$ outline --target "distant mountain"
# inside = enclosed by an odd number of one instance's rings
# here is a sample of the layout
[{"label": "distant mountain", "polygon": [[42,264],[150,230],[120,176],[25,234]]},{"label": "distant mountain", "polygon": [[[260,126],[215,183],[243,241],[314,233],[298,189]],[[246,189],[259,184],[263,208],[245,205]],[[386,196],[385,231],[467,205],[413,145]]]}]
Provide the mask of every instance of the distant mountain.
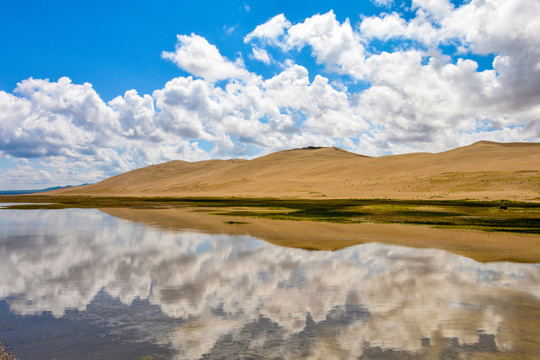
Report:
[{"label": "distant mountain", "polygon": [[250,160],[215,160],[196,162],[174,161],[130,171],[94,184],[66,189],[53,190],[51,194],[107,196],[124,196],[227,197],[238,196],[247,197],[344,198],[459,199],[482,199],[540,200],[540,143],[498,143],[483,141],[471,145],[440,153],[417,153],[377,157],[367,157],[333,147],[314,147],[281,151]]},{"label": "distant mountain", "polygon": [[[31,190],[0,190],[0,195],[19,195],[30,194],[46,192],[55,190],[71,188],[75,186],[72,185],[67,185],[69,186],[64,186],[52,187],[43,189]],[[80,186],[91,185],[87,183],[87,184],[78,185]]]}]

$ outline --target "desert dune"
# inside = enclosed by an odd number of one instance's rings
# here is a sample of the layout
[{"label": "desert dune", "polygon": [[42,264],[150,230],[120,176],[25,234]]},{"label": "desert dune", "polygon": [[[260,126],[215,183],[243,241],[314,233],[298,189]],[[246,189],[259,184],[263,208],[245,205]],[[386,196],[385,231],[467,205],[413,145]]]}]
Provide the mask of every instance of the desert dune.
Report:
[{"label": "desert dune", "polygon": [[57,195],[126,196],[225,197],[326,198],[382,198],[405,199],[459,199],[540,201],[540,143],[498,143],[482,141],[471,145],[439,153],[416,153],[375,157],[364,156],[333,147],[329,148],[307,148],[282,151],[250,160],[214,160],[195,162],[173,161],[130,171],[91,185],[58,190],[50,193]]}]

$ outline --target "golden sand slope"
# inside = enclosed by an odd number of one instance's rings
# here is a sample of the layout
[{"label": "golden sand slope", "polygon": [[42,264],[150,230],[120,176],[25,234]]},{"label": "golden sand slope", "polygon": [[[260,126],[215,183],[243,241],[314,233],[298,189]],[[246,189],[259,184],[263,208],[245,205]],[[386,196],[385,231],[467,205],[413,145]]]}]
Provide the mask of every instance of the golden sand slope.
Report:
[{"label": "golden sand slope", "polygon": [[174,161],[130,171],[95,184],[53,192],[69,195],[82,194],[101,196],[204,196],[227,197],[237,196],[258,197],[332,198],[461,199],[467,198],[476,199],[540,200],[540,143],[496,143],[483,141],[471,145],[440,153],[418,153],[378,157],[367,157],[336,148],[311,148],[282,151],[251,160],[214,160],[191,163],[182,161]]}]

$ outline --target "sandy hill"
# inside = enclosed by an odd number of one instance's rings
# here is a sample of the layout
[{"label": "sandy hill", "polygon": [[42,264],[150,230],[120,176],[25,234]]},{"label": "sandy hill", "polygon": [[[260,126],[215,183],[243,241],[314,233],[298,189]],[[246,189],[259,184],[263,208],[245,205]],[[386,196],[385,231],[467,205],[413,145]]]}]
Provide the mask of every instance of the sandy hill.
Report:
[{"label": "sandy hill", "polygon": [[368,198],[485,199],[540,200],[540,143],[497,143],[485,141],[441,153],[417,153],[377,157],[367,157],[336,148],[310,148],[281,151],[251,160],[215,160],[196,162],[174,161],[130,171],[94,184],[54,192],[68,195],[85,194],[99,196],[208,196],[229,197],[233,196],[319,198]]}]

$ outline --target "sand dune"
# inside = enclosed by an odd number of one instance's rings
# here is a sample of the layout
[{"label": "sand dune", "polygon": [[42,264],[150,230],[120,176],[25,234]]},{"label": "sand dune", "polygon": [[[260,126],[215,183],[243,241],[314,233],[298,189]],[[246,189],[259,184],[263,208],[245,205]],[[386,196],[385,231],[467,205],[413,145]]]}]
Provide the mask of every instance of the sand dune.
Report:
[{"label": "sand dune", "polygon": [[206,196],[229,197],[235,196],[258,197],[329,198],[462,199],[479,199],[540,200],[540,143],[498,143],[482,141],[471,145],[440,153],[417,153],[377,157],[367,157],[336,148],[310,148],[281,151],[251,160],[214,160],[198,162],[173,161],[127,172],[95,184],[55,191],[56,194],[107,196]]}]

